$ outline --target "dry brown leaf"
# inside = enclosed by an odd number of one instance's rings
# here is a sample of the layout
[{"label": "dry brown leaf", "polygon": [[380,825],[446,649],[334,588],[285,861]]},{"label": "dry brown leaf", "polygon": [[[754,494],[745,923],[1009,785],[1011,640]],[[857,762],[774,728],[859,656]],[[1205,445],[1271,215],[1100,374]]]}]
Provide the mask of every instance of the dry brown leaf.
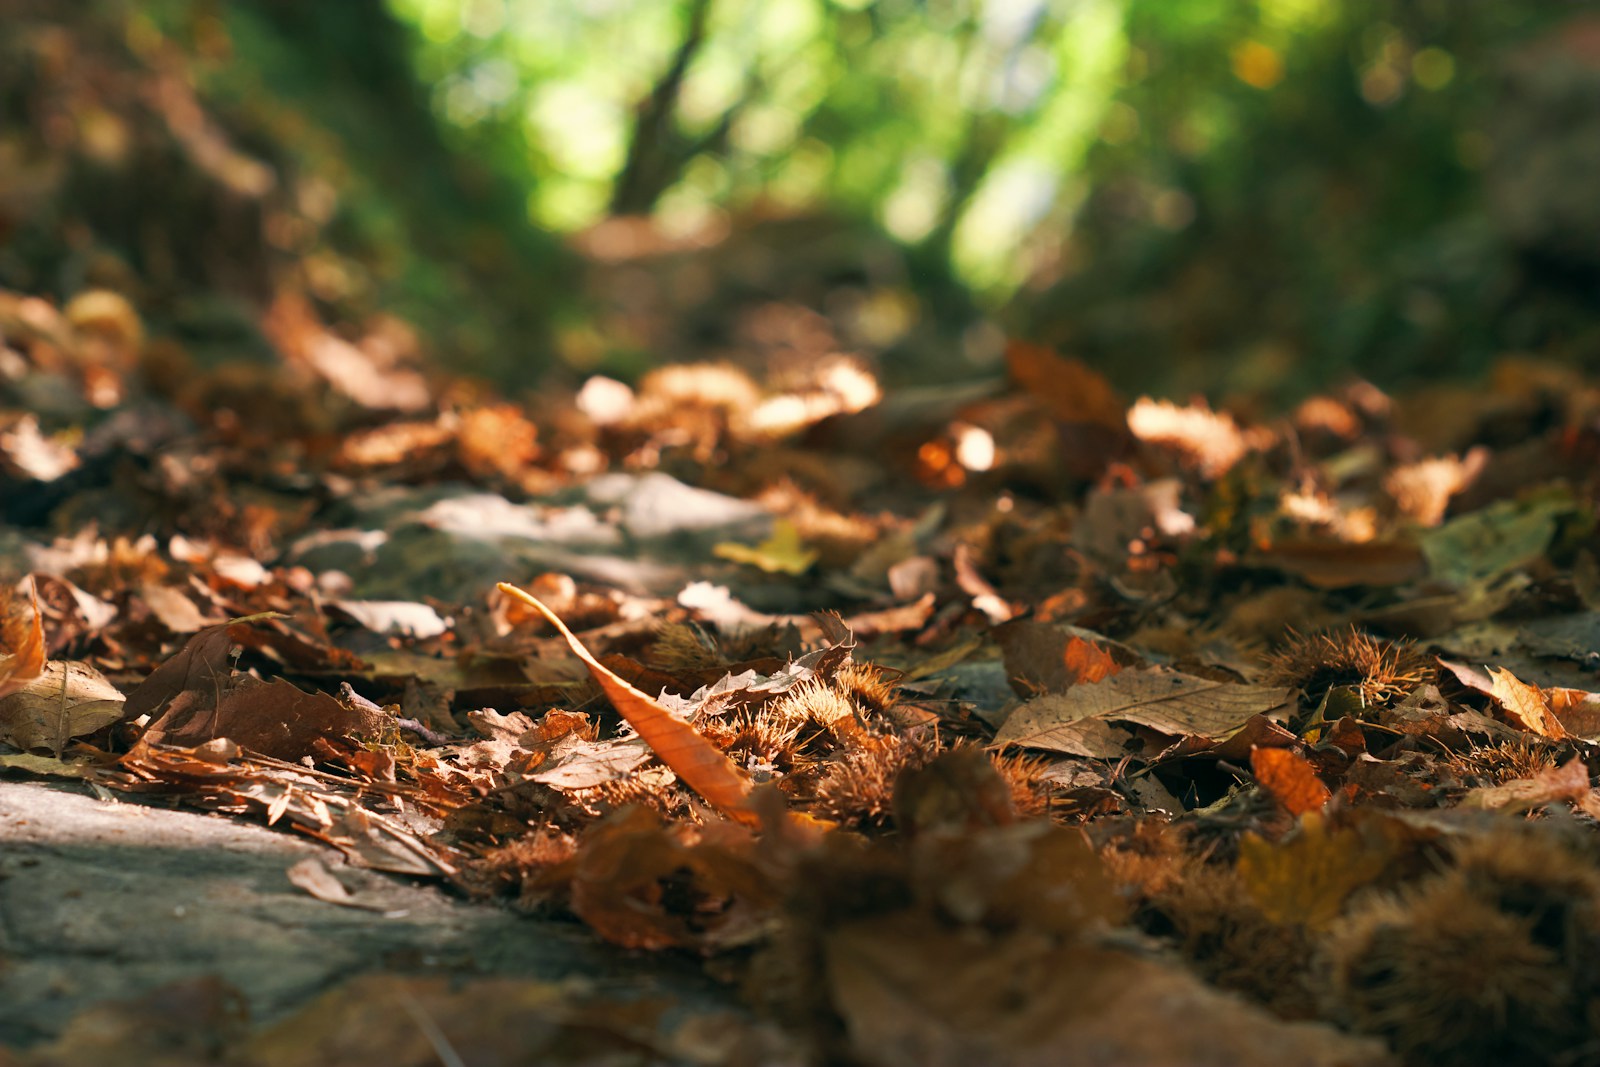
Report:
[{"label": "dry brown leaf", "polygon": [[[1104,653],[1119,669],[1134,666],[1142,662],[1138,651],[1089,630],[1028,620],[1018,620],[997,627],[993,632],[1002,649],[1008,679],[1014,691],[1026,698],[1042,693],[1060,693],[1081,682],[1102,680],[1084,677],[1081,669],[1101,658],[1095,653]],[[1088,647],[1072,651],[1068,648],[1075,641]]]},{"label": "dry brown leaf", "polygon": [[152,612],[168,630],[175,634],[193,633],[219,620],[208,619],[196,604],[178,588],[154,582],[146,582],[140,588],[139,595]]},{"label": "dry brown leaf", "polygon": [[1013,340],[1007,345],[1005,357],[1009,374],[1020,387],[1041,402],[1056,419],[1065,424],[1087,423],[1121,434],[1126,434],[1125,411],[1123,401],[1105,377],[1082,361],[1063,357],[1044,346]]},{"label": "dry brown leaf", "polygon": [[1123,668],[1104,648],[1074,635],[1068,641],[1063,654],[1063,661],[1069,675],[1077,683],[1095,683],[1120,672]]},{"label": "dry brown leaf", "polygon": [[286,874],[289,881],[318,900],[337,905],[371,910],[372,905],[358,901],[342,883],[316,858],[311,857],[298,862],[287,869]]},{"label": "dry brown leaf", "polygon": [[282,679],[264,682],[243,674],[230,681],[214,704],[203,691],[194,702],[172,702],[165,714],[148,728],[145,739],[153,744],[191,746],[224,736],[249,751],[293,762],[311,754],[317,740],[353,737],[367,739],[378,737],[387,717],[368,708],[348,705],[323,692],[306,692]]},{"label": "dry brown leaf", "polygon": [[[605,1000],[568,982],[540,982],[508,977],[466,978],[456,975],[418,977],[382,973],[361,975],[339,984],[289,1016],[251,1033],[227,1059],[257,1067],[335,1067],[339,1065],[380,1064],[398,1067],[450,1064],[507,1067],[536,1064],[554,1067],[717,1061],[674,1055],[671,1047],[676,1016],[668,1020],[664,999],[648,995]],[[60,1059],[51,1062],[134,1062],[98,1045],[99,1055]],[[184,1018],[181,1025],[195,1027],[208,1020]],[[741,1023],[723,1019],[722,1035]],[[216,1059],[196,1052],[189,1063]]]},{"label": "dry brown leaf", "polygon": [[688,723],[672,715],[660,702],[640,691],[602,664],[551,610],[532,595],[509,583],[498,583],[499,591],[535,609],[560,632],[572,650],[586,665],[619,714],[631,725],[664,763],[717,810],[747,825],[760,825],[760,818],[749,802],[753,785],[749,777]]},{"label": "dry brown leaf", "polygon": [[0,740],[24,751],[46,749],[58,754],[71,738],[89,735],[124,718],[124,696],[94,668],[76,661],[49,661],[38,677],[0,699]]},{"label": "dry brown leaf", "polygon": [[1332,795],[1305,758],[1290,748],[1257,748],[1250,755],[1252,772],[1260,786],[1291,814],[1297,817],[1322,809]]},{"label": "dry brown leaf", "polygon": [[1588,770],[1582,758],[1576,756],[1563,765],[1550,768],[1537,775],[1471,791],[1460,802],[1460,807],[1486,810],[1530,810],[1559,802],[1583,804],[1589,801],[1592,792]]},{"label": "dry brown leaf", "polygon": [[1178,406],[1168,401],[1157,401],[1142,396],[1127,412],[1127,424],[1134,436],[1150,444],[1169,449],[1206,478],[1217,478],[1233,467],[1250,450],[1245,435],[1231,416],[1213,411],[1203,405]]},{"label": "dry brown leaf", "polygon": [[1254,716],[1286,713],[1294,694],[1290,689],[1245,685],[1195,677],[1160,667],[1141,671],[1126,670],[1098,682],[1075,685],[1065,693],[1029,702],[1012,714],[996,736],[995,743],[1082,754],[1082,722],[1135,724],[1177,738],[1192,736],[1218,742],[1234,734]]},{"label": "dry brown leaf", "polygon": [[1328,589],[1363,585],[1380,586],[1400,585],[1424,577],[1427,573],[1427,561],[1417,545],[1404,542],[1382,542],[1349,543],[1336,541],[1302,541],[1280,540],[1245,560],[1276,568],[1300,578],[1312,586]]},{"label": "dry brown leaf", "polygon": [[727,822],[699,828],[682,824],[664,824],[651,810],[632,806],[601,822],[583,839],[571,873],[572,910],[605,939],[631,949],[724,948],[750,943],[765,936],[783,892],[755,861],[750,832]]},{"label": "dry brown leaf", "polygon": [[595,742],[569,735],[553,747],[549,758],[529,779],[565,792],[589,789],[633,775],[649,761],[652,752],[642,739],[634,738]]},{"label": "dry brown leaf", "polygon": [[1559,739],[1567,736],[1566,730],[1552,711],[1544,694],[1539,688],[1520,681],[1507,669],[1490,667],[1488,672],[1492,680],[1491,694],[1503,711],[1511,724],[1545,737]]},{"label": "dry brown leaf", "polygon": [[1600,734],[1600,693],[1565,687],[1545,687],[1542,691],[1552,712],[1570,735],[1586,738],[1592,738]]},{"label": "dry brown leaf", "polygon": [[973,607],[984,614],[992,624],[1000,624],[1008,621],[1015,615],[1012,607],[980,573],[974,560],[971,546],[963,542],[955,547],[953,561],[958,587],[972,599]]}]

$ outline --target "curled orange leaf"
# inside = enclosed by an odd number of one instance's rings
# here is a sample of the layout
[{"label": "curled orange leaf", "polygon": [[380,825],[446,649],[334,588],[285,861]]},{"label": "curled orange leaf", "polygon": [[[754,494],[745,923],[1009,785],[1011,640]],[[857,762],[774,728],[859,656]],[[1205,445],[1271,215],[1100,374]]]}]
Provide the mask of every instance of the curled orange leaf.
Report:
[{"label": "curled orange leaf", "polygon": [[500,592],[534,609],[556,627],[573,651],[584,662],[615,708],[669,769],[717,810],[742,823],[758,827],[762,820],[751,804],[752,781],[730,758],[695,730],[690,724],[674,716],[663,706],[602,664],[549,608],[532,595],[509,583],[498,583]]}]

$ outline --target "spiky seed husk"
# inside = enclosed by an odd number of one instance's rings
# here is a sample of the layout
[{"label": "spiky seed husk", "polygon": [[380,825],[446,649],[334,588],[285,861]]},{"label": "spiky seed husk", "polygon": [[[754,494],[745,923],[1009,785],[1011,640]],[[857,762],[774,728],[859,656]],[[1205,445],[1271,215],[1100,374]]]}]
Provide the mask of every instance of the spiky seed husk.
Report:
[{"label": "spiky seed husk", "polygon": [[1026,818],[1043,817],[1050,813],[1051,784],[1040,776],[1055,762],[1048,757],[1030,756],[1024,753],[1009,755],[991,753],[990,760],[1010,791],[1013,806],[1019,816]]},{"label": "spiky seed husk", "polygon": [[839,753],[826,767],[814,790],[814,814],[846,825],[860,827],[887,825],[892,818],[894,786],[903,772],[926,765],[939,751],[937,742],[925,735],[887,734],[861,736],[856,745]]},{"label": "spiky seed husk", "polygon": [[1539,824],[1519,823],[1497,832],[1464,838],[1453,850],[1456,874],[1474,893],[1503,912],[1529,921],[1533,941],[1558,953],[1569,966],[1586,964],[1600,935],[1600,871],[1591,860],[1558,839],[1555,832]]},{"label": "spiky seed husk", "polygon": [[1451,1067],[1499,1062],[1542,1063],[1582,1035],[1582,1015],[1571,972],[1552,949],[1536,941],[1530,919],[1500,910],[1477,893],[1455,871],[1430,878],[1402,894],[1371,897],[1336,928],[1326,947],[1331,967],[1330,994],[1335,1012],[1354,1029],[1386,1037],[1409,1063]]},{"label": "spiky seed husk", "polygon": [[1354,688],[1367,706],[1382,706],[1406,695],[1432,677],[1435,669],[1429,659],[1412,642],[1382,640],[1354,629],[1307,635],[1292,634],[1287,643],[1268,658],[1262,681],[1268,685],[1303,689],[1308,703],[1315,706],[1330,689],[1340,685]]},{"label": "spiky seed husk", "polygon": [[896,684],[883,669],[871,664],[851,662],[840,669],[834,677],[834,684],[856,707],[866,718],[874,718],[879,716],[897,701]]},{"label": "spiky seed husk", "polygon": [[715,669],[726,665],[716,649],[698,628],[684,623],[669,623],[660,627],[653,641],[646,651],[645,658],[649,664],[669,674]]}]

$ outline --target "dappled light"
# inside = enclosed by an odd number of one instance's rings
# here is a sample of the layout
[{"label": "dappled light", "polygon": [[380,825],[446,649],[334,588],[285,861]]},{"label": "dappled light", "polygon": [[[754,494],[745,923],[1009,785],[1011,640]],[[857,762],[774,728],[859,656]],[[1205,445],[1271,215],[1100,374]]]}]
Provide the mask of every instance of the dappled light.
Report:
[{"label": "dappled light", "polygon": [[1457,5],[1429,0],[465,0],[0,0],[0,1056],[0,1067],[514,1064],[1470,1067],[1481,1063],[1600,1066],[1600,200],[1600,18],[1562,0]]}]

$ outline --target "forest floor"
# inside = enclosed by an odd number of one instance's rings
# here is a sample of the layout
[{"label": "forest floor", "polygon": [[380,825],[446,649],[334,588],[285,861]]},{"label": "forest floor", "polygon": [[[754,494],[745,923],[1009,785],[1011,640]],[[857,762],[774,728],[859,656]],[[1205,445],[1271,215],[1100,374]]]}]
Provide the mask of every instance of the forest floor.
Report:
[{"label": "forest floor", "polygon": [[[630,386],[603,378],[517,404],[386,358],[382,338],[344,339],[292,306],[275,309],[282,361],[162,378],[126,300],[96,292],[62,309],[30,296],[0,300],[0,328],[19,367],[0,434],[1,554],[19,572],[0,659],[2,1063],[1183,1063],[1595,1062],[1599,944],[1600,574],[1595,555],[1600,388],[1560,366],[1505,362],[1493,382],[1392,398],[1363,383],[1270,417],[1119,395],[1088,365],[1013,343],[1003,381],[886,391],[863,360],[825,352],[757,374],[726,364],[668,365]],[[43,429],[63,408],[95,413],[81,433]]]},{"label": "forest floor", "polygon": [[[23,3],[0,52],[0,951],[0,1067],[611,1064],[1128,1065],[1600,1064],[1600,383],[1566,363],[1506,358],[1486,377],[1389,393],[1357,380],[1281,411],[1248,396],[1210,403],[1121,394],[1103,366],[1005,337],[958,291],[916,291],[906,252],[871,229],[819,216],[736,219],[689,236],[619,217],[563,244],[523,227],[525,190],[494,215],[492,180],[434,135],[400,50],[396,85],[360,86],[371,112],[271,92],[207,7],[175,38],[133,8]],[[1184,381],[1235,355],[1245,384],[1293,363],[1295,347],[1217,344],[1218,317],[1241,316],[1241,338],[1271,321],[1222,257],[1167,298],[1117,294],[1099,324],[1129,372],[1123,325],[1156,322],[1199,347]],[[559,352],[566,371],[499,391],[445,361],[479,359],[511,379],[519,357]],[[1580,352],[1591,307],[1556,331]]]}]

